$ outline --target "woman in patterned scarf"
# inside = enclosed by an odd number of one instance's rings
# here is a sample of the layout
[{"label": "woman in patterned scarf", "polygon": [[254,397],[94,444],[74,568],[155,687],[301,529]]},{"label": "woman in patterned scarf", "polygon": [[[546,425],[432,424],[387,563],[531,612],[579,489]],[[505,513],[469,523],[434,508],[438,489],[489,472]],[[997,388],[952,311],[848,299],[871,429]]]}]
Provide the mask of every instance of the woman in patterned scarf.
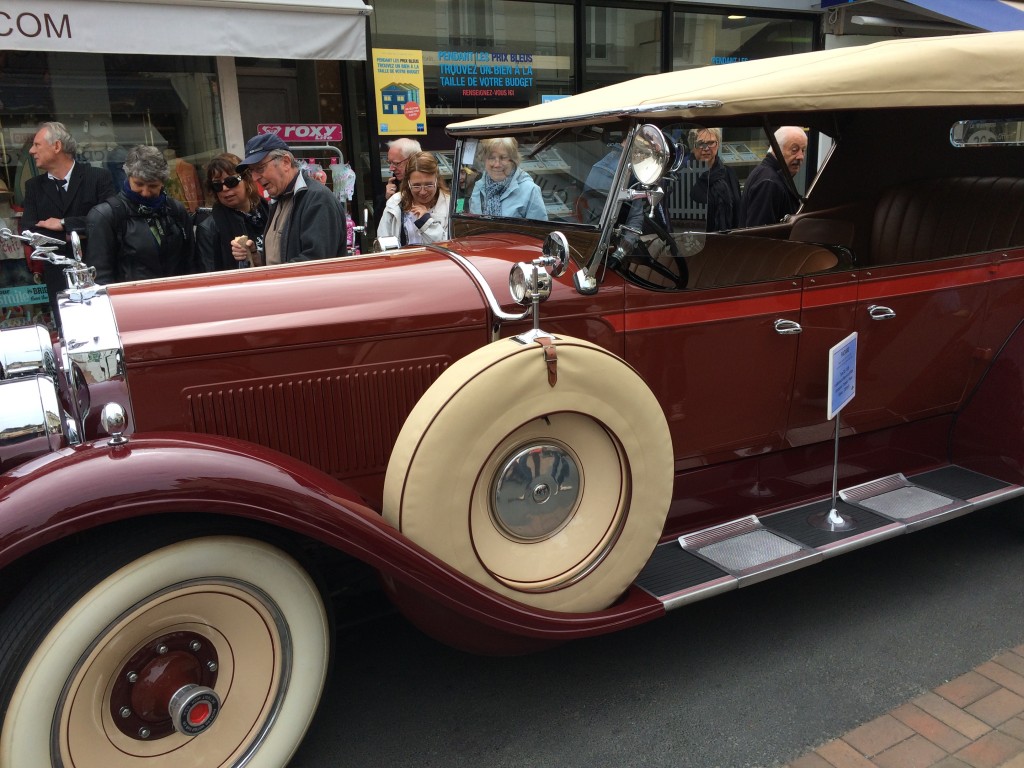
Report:
[{"label": "woman in patterned scarf", "polygon": [[520,166],[521,160],[517,141],[509,136],[482,140],[478,148],[478,157],[483,160],[484,174],[474,187],[469,206],[470,213],[504,217],[543,220],[548,218],[540,189],[530,176]]}]

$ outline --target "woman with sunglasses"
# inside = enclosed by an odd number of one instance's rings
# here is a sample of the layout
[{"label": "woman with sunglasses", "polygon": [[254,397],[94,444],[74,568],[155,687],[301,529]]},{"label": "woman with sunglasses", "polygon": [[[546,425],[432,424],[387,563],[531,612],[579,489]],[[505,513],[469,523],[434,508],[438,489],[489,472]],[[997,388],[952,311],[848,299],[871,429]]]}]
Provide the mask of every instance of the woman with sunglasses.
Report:
[{"label": "woman with sunglasses", "polygon": [[706,219],[706,231],[722,231],[734,229],[739,226],[739,220],[741,193],[737,175],[732,168],[724,164],[719,154],[719,149],[722,142],[722,130],[718,128],[701,128],[692,130],[694,167],[699,168],[700,172],[692,188],[692,197],[696,201],[707,206]]},{"label": "woman with sunglasses", "polygon": [[223,153],[212,158],[206,169],[207,187],[215,198],[211,213],[196,226],[196,247],[200,263],[204,271],[216,271],[236,268],[247,264],[235,260],[231,253],[231,241],[240,235],[244,235],[257,244],[256,259],[262,252],[262,240],[268,213],[268,205],[262,198],[248,171],[242,174],[236,173],[235,168],[241,161],[235,154]]},{"label": "woman with sunglasses", "polygon": [[437,160],[430,151],[413,154],[408,157],[398,194],[393,195],[387,202],[377,231],[378,237],[398,237],[401,245],[437,242],[448,238],[449,192],[446,184],[439,174]]}]

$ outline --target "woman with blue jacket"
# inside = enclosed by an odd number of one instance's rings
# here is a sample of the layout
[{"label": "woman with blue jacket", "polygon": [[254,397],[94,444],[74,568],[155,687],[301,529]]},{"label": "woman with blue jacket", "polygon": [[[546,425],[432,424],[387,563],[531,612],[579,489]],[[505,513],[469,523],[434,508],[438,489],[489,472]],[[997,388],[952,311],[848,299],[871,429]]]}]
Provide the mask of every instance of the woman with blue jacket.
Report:
[{"label": "woman with blue jacket", "polygon": [[484,162],[484,175],[475,185],[470,199],[469,212],[491,216],[544,220],[548,218],[540,189],[531,176],[519,167],[521,160],[517,141],[509,136],[481,140],[478,151]]}]

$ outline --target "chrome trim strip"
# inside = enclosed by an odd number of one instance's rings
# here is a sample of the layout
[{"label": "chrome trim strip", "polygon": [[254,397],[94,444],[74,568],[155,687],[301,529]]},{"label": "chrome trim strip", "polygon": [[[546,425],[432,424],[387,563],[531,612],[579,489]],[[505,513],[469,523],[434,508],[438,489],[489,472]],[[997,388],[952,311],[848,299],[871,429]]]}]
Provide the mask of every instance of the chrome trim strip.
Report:
[{"label": "chrome trim strip", "polygon": [[1005,488],[965,500],[972,505],[974,509],[980,509],[1000,503],[1019,496],[1024,495],[1024,487],[1017,485],[1012,485]]},{"label": "chrome trim strip", "polygon": [[484,135],[507,131],[526,131],[538,128],[562,126],[604,119],[618,119],[676,111],[714,109],[722,107],[724,103],[718,100],[697,100],[686,102],[669,102],[627,107],[622,107],[568,117],[564,115],[525,122],[513,122],[480,126],[459,127],[458,125],[446,127],[446,134],[455,137],[472,134]]},{"label": "chrome trim strip", "polygon": [[476,283],[485,297],[496,322],[492,326],[492,340],[496,340],[500,331],[500,323],[506,321],[517,321],[525,319],[532,314],[532,305],[519,314],[513,314],[506,312],[502,309],[489,285],[480,271],[467,259],[461,255],[445,247],[435,244],[425,244],[424,248],[452,259],[466,271]]},{"label": "chrome trim strip", "polygon": [[825,559],[904,534],[909,530],[901,523],[894,522],[887,525],[876,528],[859,535],[855,535],[816,547],[817,551],[821,552]]},{"label": "chrome trim strip", "polygon": [[734,576],[726,575],[718,579],[689,588],[658,598],[663,604],[665,610],[667,611],[727,592],[739,588],[739,582]]}]

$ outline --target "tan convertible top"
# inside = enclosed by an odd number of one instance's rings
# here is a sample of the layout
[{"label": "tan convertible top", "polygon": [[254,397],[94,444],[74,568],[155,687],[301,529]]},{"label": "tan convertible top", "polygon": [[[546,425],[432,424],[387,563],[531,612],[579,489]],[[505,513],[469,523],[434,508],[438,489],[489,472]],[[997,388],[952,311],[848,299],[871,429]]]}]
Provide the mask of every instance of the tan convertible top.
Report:
[{"label": "tan convertible top", "polygon": [[767,113],[789,113],[872,108],[978,105],[1024,105],[1024,31],[884,41],[880,43],[699,68],[642,77],[551,102],[449,125],[447,133],[485,135],[549,125],[569,126],[612,121],[628,115],[658,114],[693,119]]}]

